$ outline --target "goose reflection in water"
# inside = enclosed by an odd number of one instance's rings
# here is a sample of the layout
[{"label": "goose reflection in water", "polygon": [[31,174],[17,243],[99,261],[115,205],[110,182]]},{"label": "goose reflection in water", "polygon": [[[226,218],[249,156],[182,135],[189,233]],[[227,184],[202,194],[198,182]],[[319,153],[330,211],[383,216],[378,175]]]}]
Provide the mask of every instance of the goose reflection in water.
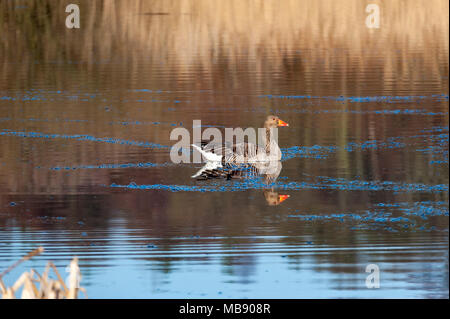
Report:
[{"label": "goose reflection in water", "polygon": [[264,182],[268,187],[263,191],[264,198],[269,206],[275,206],[280,204],[291,196],[284,194],[279,194],[272,185],[277,179],[280,174],[282,167],[281,161],[270,161],[268,162],[264,162],[248,164],[235,165],[229,164],[223,165],[219,162],[206,162],[204,166],[191,177],[199,180],[222,179],[230,180],[233,179],[256,179],[263,178]]}]

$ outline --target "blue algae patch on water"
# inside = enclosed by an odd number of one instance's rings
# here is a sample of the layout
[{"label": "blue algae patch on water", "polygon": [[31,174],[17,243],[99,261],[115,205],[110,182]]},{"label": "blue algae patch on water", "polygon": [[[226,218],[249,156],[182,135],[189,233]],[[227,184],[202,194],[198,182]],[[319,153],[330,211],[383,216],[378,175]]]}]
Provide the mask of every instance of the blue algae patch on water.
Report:
[{"label": "blue algae patch on water", "polygon": [[141,121],[133,120],[130,120],[126,121],[112,121],[107,124],[114,125],[114,124],[126,126],[131,125],[160,125],[165,124],[163,125],[178,126],[179,124],[180,123],[171,122],[173,123],[168,122],[152,121]]},{"label": "blue algae patch on water", "polygon": [[[35,102],[58,101],[65,101],[67,100],[72,101],[85,102],[94,101],[99,99],[105,101],[125,103],[129,102],[148,103],[170,103],[176,104],[184,102],[185,103],[191,103],[188,100],[184,101],[168,99],[164,100],[152,98],[150,99],[114,99],[102,97],[102,94],[95,92],[96,93],[88,92],[73,92],[56,90],[32,89],[12,96],[8,95],[0,96],[0,101],[12,101]],[[162,93],[170,93],[170,91],[154,90],[140,89],[133,92]],[[78,63],[77,61],[72,63]]]},{"label": "blue algae patch on water", "polygon": [[418,140],[420,144],[427,144],[426,148],[418,148],[417,151],[432,155],[432,159],[429,164],[448,163],[448,141],[449,139],[448,128],[442,127],[433,127],[433,128],[421,131],[424,133],[441,133],[439,134],[420,134],[409,136],[404,136],[388,137],[385,141],[369,140],[361,142],[350,142],[342,146],[336,145],[293,146],[281,149],[283,156],[282,161],[294,158],[308,158],[323,159],[327,158],[332,154],[342,150],[349,152],[358,151],[363,151],[373,149],[390,150],[404,148],[408,146],[418,144],[413,140]]},{"label": "blue algae patch on water", "polygon": [[420,202],[379,203],[371,205],[372,209],[350,213],[340,214],[336,213],[328,214],[311,214],[299,213],[298,209],[295,214],[290,214],[287,218],[293,218],[305,221],[335,221],[344,223],[346,227],[350,227],[355,230],[367,229],[371,229],[375,230],[382,229],[393,232],[404,231],[432,231],[437,229],[433,226],[429,227],[428,223],[423,222],[432,216],[449,216],[449,208],[447,202],[435,201],[424,201]]},{"label": "blue algae patch on water", "polygon": [[171,93],[171,91],[158,89],[148,89],[142,88],[144,89],[131,89],[128,91],[133,92],[140,92],[155,93],[159,93],[157,94],[164,93]]},{"label": "blue algae patch on water", "polygon": [[[429,111],[422,109],[403,109],[381,110],[362,110],[340,109],[311,110],[307,109],[297,109],[292,108],[285,110],[271,109],[271,113],[278,114],[294,113],[309,114],[318,114],[316,115],[325,114],[358,114],[365,115],[363,114],[384,115],[410,115],[433,116],[440,116],[447,115],[449,112],[435,112]],[[263,107],[260,111],[267,112]],[[293,106],[291,103],[287,106]]]},{"label": "blue algae patch on water", "polygon": [[[0,122],[3,121],[11,121],[24,122],[28,121],[33,122],[56,122],[77,123],[85,123],[94,122],[93,120],[79,119],[55,118],[51,119],[39,118],[0,118]],[[161,125],[161,124],[173,126],[177,126],[181,124],[181,123],[172,122],[150,121],[125,120],[124,120],[122,121],[110,121],[106,124],[113,125],[121,125],[125,126],[132,125]]]},{"label": "blue algae patch on water", "polygon": [[2,96],[1,95],[0,100],[13,101],[17,100],[16,99],[16,98],[8,96]]},{"label": "blue algae patch on water", "polygon": [[421,95],[401,96],[352,96],[348,97],[342,96],[322,96],[300,95],[275,95],[269,94],[267,95],[260,95],[259,98],[278,99],[318,99],[338,101],[340,102],[347,101],[353,103],[381,102],[385,103],[414,102],[421,100],[430,99],[437,101],[448,101],[448,94]]},{"label": "blue algae patch on water", "polygon": [[138,189],[147,190],[167,190],[172,192],[187,191],[195,191],[199,192],[208,191],[215,191],[212,189],[199,186],[177,185],[154,184],[146,185],[139,185],[133,182],[132,182],[127,185],[120,185],[113,183],[109,187],[118,188]]},{"label": "blue algae patch on water", "polygon": [[402,148],[406,146],[406,144],[404,143],[398,142],[399,137],[393,137],[389,138],[385,141],[381,141],[371,140],[359,143],[351,142],[347,144],[344,148],[345,150],[350,152],[353,151],[360,149],[360,150],[373,149],[377,149],[382,148],[387,149]]},{"label": "blue algae patch on water", "polygon": [[331,145],[327,146],[322,145],[306,146],[294,146],[287,148],[282,148],[283,160],[286,160],[297,157],[302,158],[310,158],[323,159],[327,158],[331,154],[343,149],[348,152],[351,152],[360,150],[362,151],[370,149],[394,149],[407,147],[405,143],[398,141],[405,137],[391,137],[384,141],[370,140],[362,142],[350,142],[343,146]]},{"label": "blue algae patch on water", "polygon": [[282,151],[283,156],[283,160],[285,160],[296,157],[303,158],[313,158],[320,159],[327,158],[330,153],[334,153],[338,150],[338,146],[330,145],[332,146],[325,146],[316,145],[312,146],[294,146],[287,148],[283,148]]},{"label": "blue algae patch on water", "polygon": [[371,181],[353,180],[349,180],[342,178],[320,177],[319,175],[318,179],[321,180],[324,189],[330,189],[349,190],[384,191],[407,192],[431,192],[433,193],[448,192],[448,185],[444,184],[430,185],[418,183],[410,183],[387,181]]},{"label": "blue algae patch on water", "polygon": [[429,217],[436,216],[449,216],[449,211],[448,202],[439,201],[433,202],[435,201],[420,201],[422,202],[406,203],[399,203],[396,209],[406,215],[413,216],[417,216],[424,220],[428,219]]},{"label": "blue algae patch on water", "polygon": [[[11,118],[7,120],[12,120],[20,122],[24,122],[28,121],[33,122],[63,122],[82,123],[86,123],[90,120],[74,119],[56,118],[52,119],[32,118]],[[1,118],[0,120],[1,122]]]},{"label": "blue algae patch on water", "polygon": [[26,102],[31,101],[33,102],[62,100],[66,99],[71,100],[87,101],[96,97],[97,94],[89,93],[85,93],[80,95],[63,91],[58,90],[54,91],[55,90],[32,89],[16,95],[17,96],[4,96],[0,97],[0,100],[15,101],[21,101]]},{"label": "blue algae patch on water", "polygon": [[123,185],[111,184],[110,187],[119,188],[151,190],[165,190],[175,192],[183,191],[188,192],[226,192],[243,191],[253,189],[266,189],[269,187],[280,190],[329,190],[352,191],[380,191],[413,192],[436,193],[448,192],[448,185],[442,184],[434,185],[430,185],[415,183],[407,183],[387,181],[374,181],[348,180],[341,178],[321,177],[320,175],[315,182],[283,182],[279,181],[271,184],[266,184],[263,179],[259,178],[250,179],[242,181],[224,182],[212,182],[206,185],[181,185],[159,184],[139,185],[133,182],[127,185]]},{"label": "blue algae patch on water", "polygon": [[88,169],[113,169],[136,168],[144,168],[163,167],[175,165],[174,163],[164,162],[166,163],[140,162],[138,163],[134,163],[112,164],[108,164],[90,165],[68,166],[59,166],[48,168],[51,170],[67,170]]},{"label": "blue algae patch on water", "polygon": [[[430,164],[449,164],[449,134],[447,133],[441,133],[443,134],[430,135],[425,137],[426,147],[423,148],[419,148],[415,151],[421,152],[427,154],[431,156]],[[440,132],[445,132],[445,129],[449,132],[447,127],[446,129],[440,127],[434,129]]]},{"label": "blue algae patch on water", "polygon": [[76,135],[54,134],[48,134],[37,132],[13,131],[4,129],[0,132],[0,136],[12,136],[28,138],[33,138],[56,139],[67,139],[81,141],[102,142],[106,143],[128,145],[141,147],[148,148],[152,148],[159,149],[157,148],[165,149],[171,147],[155,143],[139,141],[127,140],[115,138],[105,137],[96,137],[88,135]]},{"label": "blue algae patch on water", "polygon": [[425,133],[429,133],[444,132],[449,132],[449,127],[447,126],[435,126],[433,127],[428,129],[424,129],[419,132]]}]

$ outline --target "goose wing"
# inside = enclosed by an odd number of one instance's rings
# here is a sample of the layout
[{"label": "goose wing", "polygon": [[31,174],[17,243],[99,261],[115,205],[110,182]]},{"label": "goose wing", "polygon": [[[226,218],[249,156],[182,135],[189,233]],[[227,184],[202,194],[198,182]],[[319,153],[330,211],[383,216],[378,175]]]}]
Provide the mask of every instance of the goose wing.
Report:
[{"label": "goose wing", "polygon": [[207,180],[212,179],[223,178],[228,180],[233,179],[247,179],[254,178],[259,176],[259,171],[255,166],[248,164],[234,165],[230,164],[226,164],[218,166],[212,167],[207,163],[192,177],[198,180]]},{"label": "goose wing", "polygon": [[238,143],[234,143],[226,142],[223,144],[212,142],[206,140],[202,140],[201,143],[202,148],[204,151],[213,153],[219,155],[223,156],[222,162],[225,163],[232,164],[247,163],[252,161],[256,159],[257,155],[262,149],[258,146],[252,143],[244,142]]},{"label": "goose wing", "polygon": [[239,164],[224,164],[207,162],[193,177],[199,180],[205,180],[219,178],[224,178],[228,180],[233,179],[251,179],[259,176],[263,176],[267,183],[275,182],[281,172],[282,166],[281,161],[272,161],[268,162],[263,162]]}]

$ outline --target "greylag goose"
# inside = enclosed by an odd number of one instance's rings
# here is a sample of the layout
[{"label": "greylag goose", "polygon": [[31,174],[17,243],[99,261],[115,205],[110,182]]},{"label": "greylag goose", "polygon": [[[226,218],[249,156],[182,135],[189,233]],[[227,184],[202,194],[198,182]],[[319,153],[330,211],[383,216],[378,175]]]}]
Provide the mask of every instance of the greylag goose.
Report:
[{"label": "greylag goose", "polygon": [[208,162],[219,162],[222,164],[232,164],[253,163],[273,161],[277,161],[281,160],[282,154],[275,138],[273,138],[273,133],[272,129],[281,126],[289,126],[289,124],[283,121],[274,115],[269,115],[264,122],[265,133],[265,142],[264,147],[262,147],[253,143],[244,142],[233,144],[226,142],[223,146],[213,142],[202,140],[200,147],[192,143],[193,148],[200,152],[206,160]]}]

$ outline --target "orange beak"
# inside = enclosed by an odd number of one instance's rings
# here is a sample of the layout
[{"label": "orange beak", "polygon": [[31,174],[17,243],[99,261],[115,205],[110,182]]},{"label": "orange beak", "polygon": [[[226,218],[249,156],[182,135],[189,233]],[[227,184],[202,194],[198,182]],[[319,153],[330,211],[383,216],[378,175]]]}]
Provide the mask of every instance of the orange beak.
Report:
[{"label": "orange beak", "polygon": [[289,126],[289,124],[285,122],[280,119],[278,121],[278,126]]},{"label": "orange beak", "polygon": [[279,204],[280,203],[284,201],[291,196],[289,195],[278,195]]}]

